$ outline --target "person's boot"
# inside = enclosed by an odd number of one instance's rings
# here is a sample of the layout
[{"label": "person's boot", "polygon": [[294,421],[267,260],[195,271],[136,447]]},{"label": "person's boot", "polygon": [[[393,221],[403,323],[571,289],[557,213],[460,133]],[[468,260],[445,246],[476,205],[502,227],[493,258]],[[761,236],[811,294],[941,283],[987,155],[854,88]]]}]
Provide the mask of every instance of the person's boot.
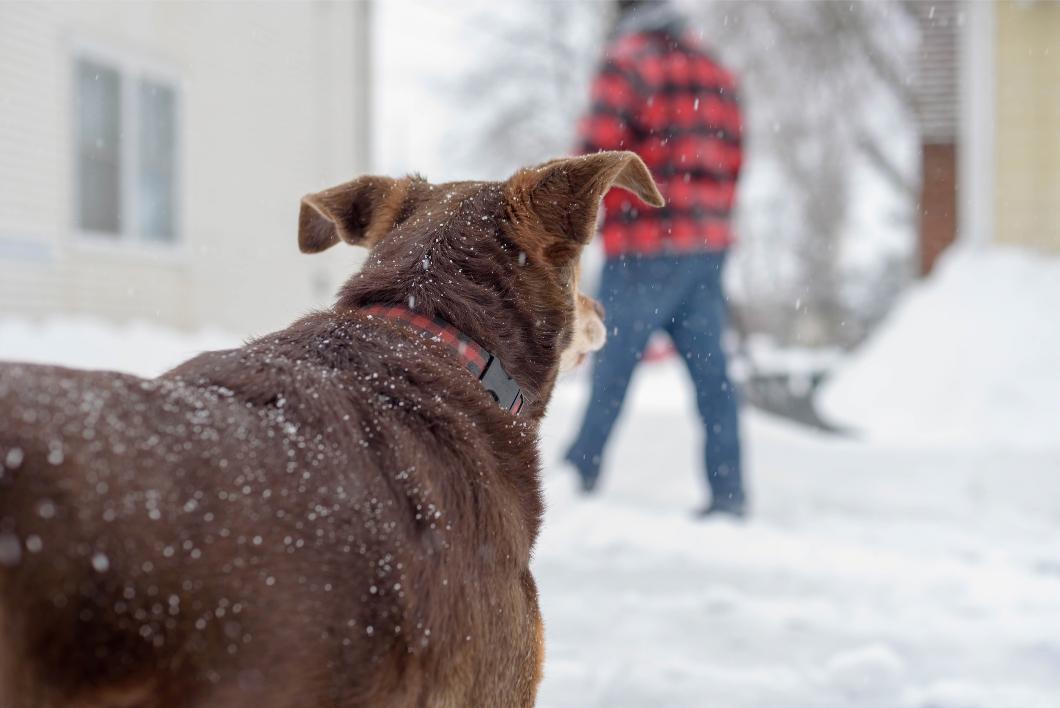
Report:
[{"label": "person's boot", "polygon": [[588,468],[574,459],[573,455],[569,454],[564,459],[576,472],[578,476],[578,490],[585,495],[590,495],[596,491],[599,479],[599,468]]},{"label": "person's boot", "polygon": [[579,471],[579,490],[582,494],[587,495],[595,493],[599,477],[589,477]]},{"label": "person's boot", "polygon": [[742,503],[719,503],[713,502],[695,512],[694,516],[698,519],[729,518],[739,520],[746,518],[747,512],[746,504]]}]

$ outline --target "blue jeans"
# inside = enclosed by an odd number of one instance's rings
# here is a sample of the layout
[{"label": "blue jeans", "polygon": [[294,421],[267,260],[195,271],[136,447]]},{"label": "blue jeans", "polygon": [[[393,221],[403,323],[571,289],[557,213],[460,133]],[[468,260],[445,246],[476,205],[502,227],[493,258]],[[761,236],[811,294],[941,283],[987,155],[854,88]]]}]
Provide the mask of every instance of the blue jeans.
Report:
[{"label": "blue jeans", "polygon": [[594,359],[591,396],[581,429],[566,458],[577,468],[586,486],[591,489],[599,478],[605,445],[621,410],[631,377],[654,330],[667,331],[690,374],[696,390],[697,407],[705,430],[705,469],[713,504],[726,508],[742,508],[745,503],[741,472],[741,455],[737,396],[727,374],[726,357],[720,342],[727,318],[721,280],[725,252],[709,252],[696,254],[611,258],[605,264],[599,296],[606,309],[608,341]]}]

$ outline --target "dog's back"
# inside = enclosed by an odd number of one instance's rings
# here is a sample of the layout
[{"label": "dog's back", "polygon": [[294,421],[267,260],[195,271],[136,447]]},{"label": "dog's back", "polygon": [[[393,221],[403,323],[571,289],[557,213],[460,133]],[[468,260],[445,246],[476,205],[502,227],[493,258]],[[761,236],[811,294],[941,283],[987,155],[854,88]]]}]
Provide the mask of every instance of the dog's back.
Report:
[{"label": "dog's back", "polygon": [[[0,604],[4,706],[97,705],[179,705],[200,692],[217,706],[376,705],[467,705],[495,685],[522,685],[532,694],[533,674],[499,683],[483,678],[524,671],[525,661],[498,651],[497,631],[522,633],[524,648],[537,646],[535,596],[529,574],[513,595],[510,576],[528,561],[512,556],[530,540],[505,537],[510,524],[492,522],[497,514],[519,513],[493,459],[481,459],[488,420],[475,421],[451,397],[443,403],[415,386],[397,391],[390,370],[402,345],[369,324],[311,317],[292,330],[239,350],[203,355],[159,380],[22,365],[0,365],[0,464]],[[498,663],[459,661],[483,650]],[[440,375],[429,361],[418,364],[424,378]],[[467,480],[463,470],[476,470],[480,478]],[[467,557],[469,547],[491,558]]]}]

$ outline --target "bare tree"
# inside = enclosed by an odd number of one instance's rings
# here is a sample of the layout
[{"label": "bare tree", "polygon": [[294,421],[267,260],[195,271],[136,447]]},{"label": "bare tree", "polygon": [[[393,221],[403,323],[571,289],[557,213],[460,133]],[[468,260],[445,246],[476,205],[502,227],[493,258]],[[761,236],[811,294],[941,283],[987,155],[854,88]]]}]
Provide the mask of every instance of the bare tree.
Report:
[{"label": "bare tree", "polygon": [[[903,198],[907,206],[899,217],[912,230],[919,187],[919,171],[897,158],[892,136],[874,120],[883,100],[912,118],[915,107],[911,88],[917,35],[914,15],[905,3],[786,2],[719,0],[688,5],[706,39],[741,75],[747,115],[746,135],[755,156],[772,164],[780,171],[799,219],[794,243],[776,244],[795,260],[790,281],[745,289],[743,305],[759,312],[747,318],[784,339],[798,338],[845,344],[861,336],[868,324],[847,300],[841,260],[844,238],[849,238],[848,213],[858,188],[853,173],[857,165],[867,166]],[[880,263],[879,273],[882,300],[895,296],[893,264]],[[775,234],[742,231],[742,239],[773,239]]]},{"label": "bare tree", "polygon": [[572,150],[577,120],[588,100],[588,87],[609,22],[610,3],[577,0],[566,2],[499,3],[474,13],[469,24],[468,41],[473,44],[472,52],[478,59],[472,69],[444,88],[464,110],[465,122],[453,129],[449,143],[456,152],[456,158],[481,174],[499,176],[523,165]]}]

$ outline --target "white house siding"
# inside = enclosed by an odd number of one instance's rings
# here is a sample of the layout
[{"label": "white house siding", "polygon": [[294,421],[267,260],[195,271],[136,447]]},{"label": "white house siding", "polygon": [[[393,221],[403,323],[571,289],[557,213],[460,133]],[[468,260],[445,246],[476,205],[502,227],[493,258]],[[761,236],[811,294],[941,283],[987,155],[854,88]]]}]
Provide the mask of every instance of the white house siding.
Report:
[{"label": "white house siding", "polygon": [[[297,253],[296,220],[300,195],[350,178],[364,170],[363,86],[367,7],[360,3],[31,3],[0,3],[0,313],[39,317],[60,312],[94,314],[114,320],[145,318],[181,327],[218,326],[240,333],[260,333],[281,326],[308,309],[328,303],[341,278],[353,271],[360,254],[348,247],[312,257]],[[74,227],[74,56],[79,46],[156,68],[175,78],[178,89],[178,246],[146,249],[133,243],[99,243],[79,235]]]}]

